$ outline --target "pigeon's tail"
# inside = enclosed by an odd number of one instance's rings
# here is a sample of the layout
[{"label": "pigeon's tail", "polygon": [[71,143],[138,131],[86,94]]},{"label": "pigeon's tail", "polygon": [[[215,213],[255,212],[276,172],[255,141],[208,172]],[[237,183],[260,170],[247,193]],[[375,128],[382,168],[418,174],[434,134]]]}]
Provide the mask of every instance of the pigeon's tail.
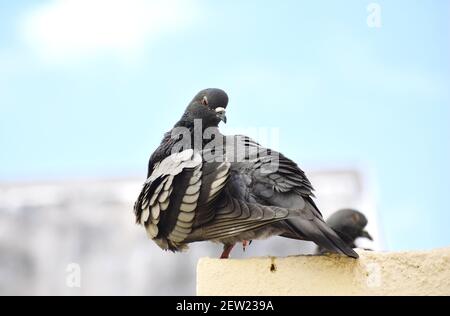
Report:
[{"label": "pigeon's tail", "polygon": [[355,259],[359,257],[357,253],[350,247],[324,222],[320,218],[315,218],[311,220],[296,217],[292,218],[289,218],[286,222],[290,229],[298,235],[298,239],[310,240],[316,243],[319,247],[327,249],[328,251],[346,255]]}]

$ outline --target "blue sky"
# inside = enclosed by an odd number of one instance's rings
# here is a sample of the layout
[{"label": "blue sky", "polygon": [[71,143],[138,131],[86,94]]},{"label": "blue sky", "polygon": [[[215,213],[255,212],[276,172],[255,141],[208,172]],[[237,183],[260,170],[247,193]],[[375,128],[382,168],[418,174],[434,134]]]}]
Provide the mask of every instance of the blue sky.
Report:
[{"label": "blue sky", "polygon": [[341,164],[368,166],[374,173],[379,187],[378,206],[389,249],[429,248],[450,245],[450,214],[446,197],[450,190],[450,154],[448,138],[450,134],[450,1],[377,1],[381,9],[382,28],[369,28],[366,22],[368,1],[310,1],[224,1],[164,1],[123,0],[15,1],[0,0],[0,181],[38,180],[56,178],[144,175],[147,158],[167,129],[178,119],[187,103],[198,90],[207,87],[221,87],[230,95],[229,128],[251,126],[278,127],[281,135],[280,149],[304,167]]}]

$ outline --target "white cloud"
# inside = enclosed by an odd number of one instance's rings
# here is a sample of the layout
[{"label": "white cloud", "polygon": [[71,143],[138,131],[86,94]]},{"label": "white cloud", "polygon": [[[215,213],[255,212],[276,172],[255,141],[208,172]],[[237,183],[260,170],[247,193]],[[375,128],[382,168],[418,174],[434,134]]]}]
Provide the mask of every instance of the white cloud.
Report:
[{"label": "white cloud", "polygon": [[50,61],[61,61],[94,56],[99,54],[110,53],[126,58],[139,53],[147,42],[153,40],[166,33],[184,28],[194,20],[197,13],[197,6],[194,0],[53,0],[47,4],[37,7],[24,15],[21,24],[22,39],[41,57]]}]

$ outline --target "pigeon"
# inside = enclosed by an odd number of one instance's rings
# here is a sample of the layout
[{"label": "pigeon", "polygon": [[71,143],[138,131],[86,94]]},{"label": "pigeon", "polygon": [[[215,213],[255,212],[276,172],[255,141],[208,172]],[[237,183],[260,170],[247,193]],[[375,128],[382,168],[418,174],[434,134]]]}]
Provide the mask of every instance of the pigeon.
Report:
[{"label": "pigeon", "polygon": [[[368,221],[364,214],[356,210],[352,209],[342,209],[337,211],[330,216],[326,222],[341,238],[348,246],[352,248],[356,248],[355,241],[358,238],[366,238],[372,241],[373,239],[371,235],[365,230]],[[324,253],[327,251],[319,246],[317,253]]]},{"label": "pigeon", "polygon": [[154,151],[149,160],[147,177],[134,207],[136,223],[144,226],[148,235],[161,249],[175,252],[187,249],[191,242],[210,241],[224,245],[221,258],[228,258],[235,244],[258,239],[265,239],[271,236],[281,236],[292,239],[312,241],[329,251],[358,259],[358,254],[349,246],[327,225],[314,201],[313,187],[305,174],[296,163],[278,152],[262,146],[252,139],[243,135],[222,135],[218,127],[220,122],[227,123],[226,113],[229,97],[223,90],[210,88],[200,91],[188,105],[180,119],[171,130],[165,133],[159,147]]}]

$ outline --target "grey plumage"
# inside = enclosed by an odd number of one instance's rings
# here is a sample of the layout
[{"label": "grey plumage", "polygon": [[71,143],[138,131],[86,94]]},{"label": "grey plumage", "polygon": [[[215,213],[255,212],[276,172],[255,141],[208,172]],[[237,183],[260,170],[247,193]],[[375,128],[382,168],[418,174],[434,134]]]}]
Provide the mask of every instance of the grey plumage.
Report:
[{"label": "grey plumage", "polygon": [[[365,229],[367,225],[368,221],[364,214],[356,210],[352,209],[342,209],[332,214],[326,222],[341,238],[348,246],[352,248],[356,248],[355,241],[358,238],[366,238],[370,240],[373,240],[371,236]],[[322,247],[318,247],[317,253],[324,253],[328,251]]]},{"label": "grey plumage", "polygon": [[207,89],[198,93],[191,102],[179,122],[173,128],[184,128],[188,130],[191,138],[195,138],[194,120],[201,120],[203,133],[207,129],[215,135],[213,148],[209,146],[208,140],[203,139],[199,146],[195,140],[190,147],[179,150],[176,144],[181,141],[180,136],[173,135],[173,131],[166,133],[160,145],[150,158],[148,178],[135,205],[136,222],[145,226],[149,237],[155,241],[162,249],[176,251],[184,249],[188,243],[209,240],[224,244],[225,249],[223,257],[227,257],[233,244],[247,240],[262,239],[274,235],[303,240],[310,240],[331,251],[357,258],[358,256],[334,231],[327,226],[313,200],[313,188],[305,174],[294,162],[277,152],[263,147],[248,137],[240,135],[225,136],[220,133],[217,127],[220,121],[226,121],[225,112],[228,102],[226,93],[218,89]]}]

